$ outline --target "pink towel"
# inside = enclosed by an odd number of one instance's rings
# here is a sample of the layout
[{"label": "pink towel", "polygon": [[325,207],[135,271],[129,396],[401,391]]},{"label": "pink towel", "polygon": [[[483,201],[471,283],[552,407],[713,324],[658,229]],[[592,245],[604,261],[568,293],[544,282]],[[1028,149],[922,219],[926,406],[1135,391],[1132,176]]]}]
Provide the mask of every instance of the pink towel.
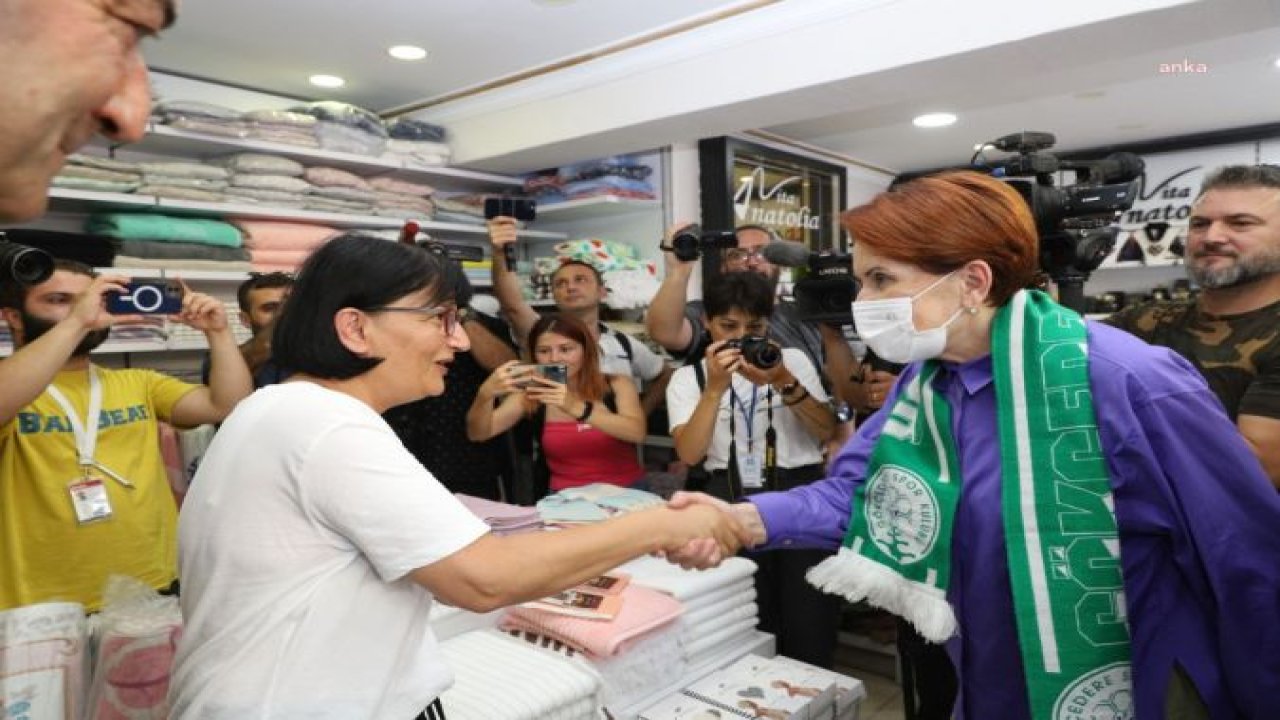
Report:
[{"label": "pink towel", "polygon": [[664,626],[678,618],[684,609],[679,602],[666,594],[638,586],[628,586],[622,593],[622,607],[615,619],[608,621],[583,619],[517,606],[508,609],[499,626],[507,630],[527,630],[544,634],[581,649],[591,657],[604,658],[619,654],[650,632]]},{"label": "pink towel", "polygon": [[108,631],[100,642],[91,705],[91,720],[166,720],[169,709],[166,698],[178,639],[181,633],[180,626],[173,625],[139,636]]},{"label": "pink towel", "polygon": [[310,251],[321,245],[340,231],[330,227],[301,223],[261,220],[232,220],[232,224],[239,228],[244,236],[244,246],[251,249],[292,250]]},{"label": "pink towel", "polygon": [[255,267],[259,265],[279,265],[300,266],[311,254],[311,250],[263,249],[252,249],[250,253],[251,261]]}]

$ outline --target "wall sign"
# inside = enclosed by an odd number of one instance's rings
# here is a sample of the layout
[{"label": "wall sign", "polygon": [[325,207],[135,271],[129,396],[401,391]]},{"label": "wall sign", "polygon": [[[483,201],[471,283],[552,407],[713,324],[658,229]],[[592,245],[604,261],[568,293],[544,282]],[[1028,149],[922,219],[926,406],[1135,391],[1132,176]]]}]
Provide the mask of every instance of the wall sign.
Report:
[{"label": "wall sign", "polygon": [[[845,205],[846,168],[737,139],[720,137],[699,142],[703,226],[718,231],[744,225],[761,225],[772,230],[785,240],[799,242],[814,250],[847,248],[838,218]],[[718,269],[718,259],[707,256],[706,263]]]}]

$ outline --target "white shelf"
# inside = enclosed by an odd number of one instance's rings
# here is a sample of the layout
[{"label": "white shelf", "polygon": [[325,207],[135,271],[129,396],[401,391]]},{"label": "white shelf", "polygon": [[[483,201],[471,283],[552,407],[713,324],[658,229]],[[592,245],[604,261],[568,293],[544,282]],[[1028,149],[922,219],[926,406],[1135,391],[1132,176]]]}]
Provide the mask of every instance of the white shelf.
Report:
[{"label": "white shelf", "polygon": [[661,202],[657,200],[648,200],[608,196],[595,197],[542,205],[538,205],[538,214],[540,219],[548,221],[574,221],[601,218],[641,212],[648,212],[661,209]]},{"label": "white shelf", "polygon": [[[243,203],[220,203],[176,200],[145,195],[134,195],[59,188],[52,188],[49,194],[52,207],[57,211],[86,213],[109,208],[131,210],[144,210],[174,215],[237,219],[256,219],[304,222],[344,229],[362,228],[379,229],[400,229],[407,220],[381,216],[366,216],[304,210]],[[420,221],[420,229],[444,236],[460,236],[473,235],[487,238],[487,228],[482,225]],[[521,230],[518,237],[529,240],[562,241],[568,238],[566,233],[542,231]]]},{"label": "white shelf", "polygon": [[524,182],[519,178],[458,168],[428,166],[397,159],[388,160],[378,157],[304,147],[262,140],[209,135],[153,123],[142,140],[132,144],[115,146],[116,149],[162,155],[190,156],[194,153],[203,156],[214,156],[247,151],[276,154],[292,158],[305,164],[340,168],[366,175],[391,176],[407,179],[427,180],[436,179],[445,183],[448,191],[520,188]]}]

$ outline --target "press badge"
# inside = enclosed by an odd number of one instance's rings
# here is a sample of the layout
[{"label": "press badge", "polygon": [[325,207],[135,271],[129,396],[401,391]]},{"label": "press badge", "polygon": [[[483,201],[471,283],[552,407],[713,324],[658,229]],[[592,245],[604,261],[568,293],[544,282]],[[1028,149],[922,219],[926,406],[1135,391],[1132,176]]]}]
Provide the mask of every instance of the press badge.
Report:
[{"label": "press badge", "polygon": [[764,487],[763,457],[755,453],[740,453],[738,457],[740,479],[743,488],[756,489]]},{"label": "press badge", "polygon": [[78,522],[81,525],[109,519],[112,515],[112,510],[107,492],[105,480],[100,477],[88,475],[75,479],[68,485],[68,489]]}]

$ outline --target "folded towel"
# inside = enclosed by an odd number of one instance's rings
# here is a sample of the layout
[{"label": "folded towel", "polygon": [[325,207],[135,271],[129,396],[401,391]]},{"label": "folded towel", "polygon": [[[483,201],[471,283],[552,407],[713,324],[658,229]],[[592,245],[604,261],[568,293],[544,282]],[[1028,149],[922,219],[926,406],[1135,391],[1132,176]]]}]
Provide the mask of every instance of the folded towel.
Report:
[{"label": "folded towel", "polygon": [[132,257],[156,259],[182,259],[232,261],[246,261],[250,259],[249,252],[242,247],[211,246],[206,244],[179,242],[164,242],[126,239],[119,241],[119,254]]},{"label": "folded towel", "polygon": [[313,185],[308,191],[312,197],[318,197],[366,204],[370,205],[377,199],[378,195],[375,191],[358,187],[338,185],[318,186]]},{"label": "folded towel", "polygon": [[280,156],[260,153],[237,153],[216,158],[210,159],[210,163],[226,168],[237,174],[259,174],[296,177],[301,176],[305,169],[302,164],[292,159]]},{"label": "folded towel", "polygon": [[208,190],[164,184],[146,184],[137,188],[136,194],[176,200],[203,202],[223,202],[227,199],[221,191]]},{"label": "folded towel", "polygon": [[553,637],[582,650],[592,657],[609,657],[622,652],[647,633],[675,621],[684,609],[680,603],[666,594],[646,588],[628,585],[621,593],[622,604],[617,616],[607,621],[578,618],[536,609],[517,606],[507,609],[500,626],[506,629],[531,630]]},{"label": "folded towel", "polygon": [[281,110],[253,110],[243,114],[244,119],[252,122],[256,125],[270,125],[285,126],[308,129],[313,128],[316,123],[316,118],[310,114]]},{"label": "folded towel", "polygon": [[423,197],[431,196],[435,192],[435,188],[429,185],[397,179],[392,177],[377,177],[369,180],[369,184],[376,190],[391,193]]},{"label": "folded towel", "polygon": [[247,202],[280,207],[291,207],[298,208],[302,207],[305,201],[305,195],[300,193],[249,187],[237,187],[233,186],[226,189],[225,193],[231,202]]},{"label": "folded towel", "polygon": [[283,175],[263,174],[246,174],[238,172],[230,179],[232,187],[262,189],[292,193],[306,193],[313,187],[310,183],[300,178]]},{"label": "folded towel", "polygon": [[756,564],[751,560],[740,557],[727,558],[719,567],[699,571],[685,570],[664,560],[645,556],[623,564],[619,569],[632,575],[633,583],[661,590],[683,601],[733,584],[745,578],[751,578],[756,570]]},{"label": "folded towel", "polygon": [[244,234],[244,246],[253,249],[300,250],[312,250],[321,245],[337,234],[339,230],[326,226],[303,223],[262,220],[233,220],[232,224]]},{"label": "folded towel", "polygon": [[682,619],[682,625],[691,632],[699,634],[708,628],[714,628],[714,624],[720,617],[730,617],[735,621],[758,615],[758,608],[755,602],[756,592],[753,588],[735,594],[720,602],[693,609],[687,605],[685,615]]},{"label": "folded towel", "polygon": [[577,713],[585,709],[589,713],[600,706],[600,679],[598,673],[584,660],[543,651],[526,642],[492,630],[466,633],[440,643],[439,647],[454,675],[454,684],[440,696],[450,720],[540,720],[559,716],[567,710]]},{"label": "folded towel", "polygon": [[116,255],[114,267],[124,268],[181,270],[201,270],[231,272],[248,272],[257,269],[248,261],[231,261],[176,259],[158,259],[134,257],[123,255]]},{"label": "folded towel", "polygon": [[541,518],[536,508],[518,506],[457,493],[455,495],[464,506],[489,526],[492,530],[507,532],[541,527],[542,523]]},{"label": "folded towel", "polygon": [[58,173],[58,177],[88,179],[115,182],[138,182],[142,179],[138,172],[127,172],[73,164],[67,164]]},{"label": "folded towel", "polygon": [[333,186],[350,187],[371,191],[372,187],[368,181],[350,172],[336,168],[324,167],[309,167],[304,171],[303,178],[308,182],[316,186],[323,187]]},{"label": "folded towel", "polygon": [[287,250],[253,249],[249,251],[250,259],[255,265],[285,265],[300,266],[311,254],[312,250]]},{"label": "folded towel", "polygon": [[55,187],[73,189],[90,190],[100,192],[133,193],[139,186],[139,181],[108,181],[77,177],[71,177],[59,175],[53,178],[51,184]]},{"label": "folded towel", "polygon": [[142,162],[139,167],[144,175],[158,175],[175,177],[209,179],[214,180],[227,180],[232,174],[224,168],[199,163],[185,162]]},{"label": "folded towel", "polygon": [[230,186],[227,179],[214,179],[172,175],[147,171],[141,176],[143,184],[170,187],[181,187],[207,191],[220,191]]},{"label": "folded towel", "polygon": [[243,244],[240,231],[232,225],[219,221],[197,218],[183,218],[147,213],[109,213],[92,215],[85,228],[90,232],[122,239],[149,240],[169,242],[190,242],[229,247],[239,247]]},{"label": "folded towel", "polygon": [[251,138],[301,147],[318,148],[320,143],[312,131],[299,131],[255,126],[246,131],[245,136]]},{"label": "folded towel", "polygon": [[754,578],[742,578],[722,587],[682,599],[688,611],[699,611],[711,606],[719,605],[731,599],[744,595],[749,595],[751,601],[755,600],[756,594]]},{"label": "folded towel", "polygon": [[110,158],[79,153],[73,153],[66,158],[69,165],[83,166],[128,173],[136,175],[142,173],[138,163],[122,161]]},{"label": "folded towel", "polygon": [[758,623],[756,618],[741,620],[690,641],[682,643],[684,655],[691,665],[697,664],[709,654],[712,649],[721,648],[732,643],[739,643],[753,636]]},{"label": "folded towel", "polygon": [[368,215],[372,213],[373,208],[372,204],[319,197],[307,195],[303,204],[304,209],[322,212],[329,212],[343,214]]}]

